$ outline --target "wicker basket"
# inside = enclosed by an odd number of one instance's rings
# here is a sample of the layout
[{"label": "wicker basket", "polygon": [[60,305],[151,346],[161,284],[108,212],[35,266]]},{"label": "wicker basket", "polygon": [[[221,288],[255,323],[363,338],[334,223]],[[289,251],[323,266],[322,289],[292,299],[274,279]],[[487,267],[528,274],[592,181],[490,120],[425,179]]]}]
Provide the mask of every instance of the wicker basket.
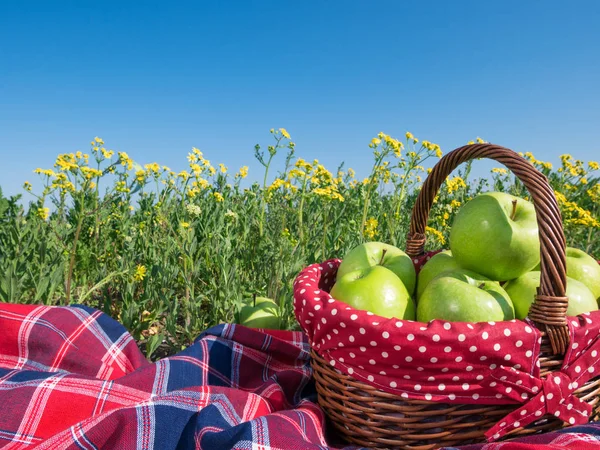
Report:
[{"label": "wicker basket", "polygon": [[[447,404],[432,401],[405,399],[372,386],[342,373],[333,367],[312,349],[312,361],[319,403],[342,439],[350,443],[373,448],[394,448],[429,449],[484,441],[484,433],[505,416],[520,405]],[[508,167],[523,183],[532,197],[538,221],[541,247],[541,279],[536,298],[530,309],[528,316],[541,331],[543,337],[540,358],[542,376],[561,368],[565,351],[569,343],[566,313],[568,300],[565,296],[566,282],[566,247],[560,212],[554,194],[545,177],[523,158],[511,150],[491,144],[475,144],[459,148],[445,155],[433,169],[424,184],[413,209],[406,251],[413,258],[424,254],[425,230],[429,212],[439,188],[452,171],[462,163],[477,158],[490,158]],[[590,420],[600,420],[600,377],[592,379],[577,389],[574,394],[593,406]],[[526,427],[516,429],[505,437],[509,438],[561,428],[565,424],[553,416],[545,415]]]}]

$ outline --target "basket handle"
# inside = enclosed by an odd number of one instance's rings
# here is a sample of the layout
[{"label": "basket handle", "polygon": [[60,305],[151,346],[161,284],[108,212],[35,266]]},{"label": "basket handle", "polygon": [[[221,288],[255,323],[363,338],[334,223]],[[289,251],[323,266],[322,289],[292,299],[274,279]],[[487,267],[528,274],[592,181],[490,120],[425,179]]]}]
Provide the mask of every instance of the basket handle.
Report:
[{"label": "basket handle", "polygon": [[426,239],[425,230],[433,201],[442,184],[454,169],[464,162],[478,158],[490,158],[504,165],[514,173],[529,191],[535,208],[539,231],[541,258],[541,270],[540,285],[537,290],[537,294],[527,315],[541,330],[546,332],[550,340],[553,354],[564,354],[569,343],[566,313],[569,299],[565,296],[566,284],[566,243],[562,223],[562,219],[555,195],[545,176],[528,161],[512,150],[494,144],[472,144],[458,148],[443,156],[434,167],[424,183],[413,208],[409,233],[407,237],[406,253],[413,258],[423,254]]}]

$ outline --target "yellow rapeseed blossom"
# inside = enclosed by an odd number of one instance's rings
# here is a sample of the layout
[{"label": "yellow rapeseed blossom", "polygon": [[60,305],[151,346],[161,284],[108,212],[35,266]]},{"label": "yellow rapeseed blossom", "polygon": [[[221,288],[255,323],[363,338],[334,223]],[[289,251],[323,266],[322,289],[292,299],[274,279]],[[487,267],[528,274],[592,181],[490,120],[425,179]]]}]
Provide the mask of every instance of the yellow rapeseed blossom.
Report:
[{"label": "yellow rapeseed blossom", "polygon": [[503,168],[494,168],[490,171],[493,173],[495,173],[503,175],[508,173],[507,169]]},{"label": "yellow rapeseed blossom", "polygon": [[53,170],[49,169],[44,169],[38,168],[34,170],[34,173],[38,174],[42,174],[48,176],[48,177],[55,176],[55,172]]},{"label": "yellow rapeseed blossom", "polygon": [[468,141],[467,145],[472,145],[476,143],[472,140],[470,141]]},{"label": "yellow rapeseed blossom", "polygon": [[130,190],[127,186],[125,181],[117,181],[115,185],[116,191],[119,192],[127,193],[131,191]]},{"label": "yellow rapeseed blossom", "polygon": [[337,190],[334,186],[329,186],[325,188],[315,188],[312,192],[320,197],[327,199],[336,200],[343,202],[344,198]]},{"label": "yellow rapeseed blossom", "polygon": [[101,150],[104,158],[107,159],[111,159],[114,154],[114,151],[112,150],[107,151],[105,148],[102,148]]},{"label": "yellow rapeseed blossom", "polygon": [[148,172],[149,173],[159,174],[160,170],[161,169],[159,164],[155,162],[152,163],[143,165],[145,166],[144,167]]},{"label": "yellow rapeseed blossom", "polygon": [[306,173],[301,170],[294,168],[295,169],[291,169],[288,175],[288,179],[298,179],[302,178],[306,176]]},{"label": "yellow rapeseed blossom", "polygon": [[311,173],[313,169],[313,168],[312,164],[306,161],[301,158],[300,158],[296,161],[295,166],[299,169],[303,170],[307,173]]},{"label": "yellow rapeseed blossom", "polygon": [[145,182],[146,178],[146,172],[143,170],[139,170],[135,172],[136,178],[136,180],[140,183],[141,183]]},{"label": "yellow rapeseed blossom", "polygon": [[594,161],[589,161],[588,164],[589,169],[593,171],[598,170],[600,169],[600,167],[599,163]]},{"label": "yellow rapeseed blossom", "polygon": [[27,181],[23,184],[23,188],[27,191],[31,191],[32,190],[32,186],[30,182],[28,181]]},{"label": "yellow rapeseed blossom", "polygon": [[408,132],[407,131],[405,135],[407,140],[412,140],[414,144],[418,143],[419,141],[412,133]]},{"label": "yellow rapeseed blossom", "polygon": [[368,239],[374,239],[378,232],[377,230],[378,226],[378,222],[377,219],[373,218],[368,218],[365,223],[364,234]]},{"label": "yellow rapeseed blossom", "polygon": [[97,169],[91,168],[87,166],[82,166],[80,169],[85,178],[89,180],[90,179],[96,177],[101,177],[103,172]]},{"label": "yellow rapeseed blossom", "polygon": [[134,281],[141,282],[146,277],[147,271],[146,267],[143,265],[137,265],[135,272],[133,276]]},{"label": "yellow rapeseed blossom", "polygon": [[567,214],[566,223],[581,225],[594,228],[600,228],[600,222],[593,216],[591,212],[581,207],[574,202],[570,202],[562,193],[555,191],[555,195],[559,204]]},{"label": "yellow rapeseed blossom", "polygon": [[248,174],[248,166],[244,166],[242,167],[241,167],[238,174],[240,178],[246,178]]},{"label": "yellow rapeseed blossom", "polygon": [[126,152],[118,152],[120,164],[127,168],[127,170],[131,170],[133,166],[133,161],[128,155]]},{"label": "yellow rapeseed blossom", "polygon": [[285,128],[279,128],[279,130],[283,137],[287,139],[291,139],[290,135],[289,134]]},{"label": "yellow rapeseed blossom", "polygon": [[216,169],[214,167],[210,166],[209,165],[208,170],[209,174],[212,176],[216,174]]},{"label": "yellow rapeseed blossom", "polygon": [[104,145],[104,143],[103,139],[99,138],[100,137],[95,137],[94,140],[95,143],[102,145]]},{"label": "yellow rapeseed blossom", "polygon": [[220,192],[214,192],[213,195],[216,201],[219,202],[219,203],[224,201],[224,198]]},{"label": "yellow rapeseed blossom", "polygon": [[201,189],[205,189],[210,186],[210,183],[205,179],[201,178],[197,178],[197,180],[192,183],[193,186],[198,188]]},{"label": "yellow rapeseed blossom", "polygon": [[600,182],[593,187],[587,191],[588,196],[592,199],[592,201],[596,203],[600,203]]},{"label": "yellow rapeseed blossom", "polygon": [[381,140],[377,138],[373,138],[371,141],[371,144],[369,146],[373,148],[377,146],[381,143]]},{"label": "yellow rapeseed blossom", "polygon": [[179,172],[177,176],[180,178],[184,179],[182,180],[187,180],[190,176],[190,175],[187,171],[183,170],[184,171]]},{"label": "yellow rapeseed blossom", "polygon": [[476,138],[477,143],[478,143],[482,144],[486,142],[481,138],[479,137]]},{"label": "yellow rapeseed blossom", "polygon": [[190,227],[190,223],[185,221],[181,221],[180,224],[181,227],[185,229]]},{"label": "yellow rapeseed blossom", "polygon": [[49,211],[50,211],[48,207],[37,208],[37,215],[44,221],[48,219],[49,215]]},{"label": "yellow rapeseed blossom", "polygon": [[62,154],[58,156],[54,165],[56,167],[63,171],[67,171],[76,169],[80,166],[75,162],[75,158],[73,154]]},{"label": "yellow rapeseed blossom", "polygon": [[219,164],[219,168],[221,173],[227,173],[227,168],[224,164],[220,163],[222,164]]},{"label": "yellow rapeseed blossom", "polygon": [[584,177],[580,179],[580,183],[585,185],[585,184],[589,183],[588,182],[587,178]]},{"label": "yellow rapeseed blossom", "polygon": [[451,208],[455,209],[461,206],[461,202],[457,200],[453,199],[450,204]]},{"label": "yellow rapeseed blossom", "polygon": [[427,233],[429,233],[434,236],[436,240],[439,244],[444,245],[445,243],[445,239],[442,233],[436,229],[428,226],[425,229]]},{"label": "yellow rapeseed blossom", "polygon": [[449,194],[453,194],[451,193],[458,191],[462,186],[462,188],[466,188],[466,184],[464,180],[460,177],[459,178],[458,176],[451,179],[447,180],[446,185],[447,183],[447,189]]}]

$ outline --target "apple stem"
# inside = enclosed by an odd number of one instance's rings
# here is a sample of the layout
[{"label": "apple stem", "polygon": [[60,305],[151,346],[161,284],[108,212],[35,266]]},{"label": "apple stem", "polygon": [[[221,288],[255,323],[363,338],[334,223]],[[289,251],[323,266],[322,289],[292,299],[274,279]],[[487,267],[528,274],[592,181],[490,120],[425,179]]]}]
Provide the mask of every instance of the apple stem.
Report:
[{"label": "apple stem", "polygon": [[253,293],[253,307],[257,306],[256,305],[256,298],[257,294],[255,293]]},{"label": "apple stem", "polygon": [[516,214],[517,200],[513,200],[512,203],[513,207],[511,216],[511,220],[514,220]]},{"label": "apple stem", "polygon": [[482,284],[478,285],[478,288],[482,289],[485,285],[485,283],[480,283]]},{"label": "apple stem", "polygon": [[381,258],[379,262],[379,265],[383,265],[383,261],[387,252],[387,249],[383,249]]}]

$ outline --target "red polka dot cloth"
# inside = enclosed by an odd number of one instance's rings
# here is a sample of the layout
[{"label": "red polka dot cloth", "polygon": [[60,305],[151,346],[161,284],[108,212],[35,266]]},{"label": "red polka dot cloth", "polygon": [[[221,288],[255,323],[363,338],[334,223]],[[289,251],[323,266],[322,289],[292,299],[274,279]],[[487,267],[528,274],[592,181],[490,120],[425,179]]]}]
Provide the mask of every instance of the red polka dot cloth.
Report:
[{"label": "red polka dot cloth", "polygon": [[[448,403],[523,404],[520,408],[499,421],[486,435],[489,441],[497,440],[512,429],[525,426],[546,414],[553,414],[569,424],[587,423],[591,407],[573,395],[574,390],[600,373],[599,351],[600,311],[569,318],[570,346],[565,357],[565,365],[546,379],[541,379],[539,358],[541,339],[540,331],[528,320],[474,323],[433,320],[428,323],[384,318],[367,311],[357,310],[331,297],[330,292],[341,260],[333,259],[306,267],[294,281],[294,307],[296,318],[307,335],[312,347],[336,369],[361,381],[404,398]],[[428,254],[414,263],[417,271],[432,254]]]}]

